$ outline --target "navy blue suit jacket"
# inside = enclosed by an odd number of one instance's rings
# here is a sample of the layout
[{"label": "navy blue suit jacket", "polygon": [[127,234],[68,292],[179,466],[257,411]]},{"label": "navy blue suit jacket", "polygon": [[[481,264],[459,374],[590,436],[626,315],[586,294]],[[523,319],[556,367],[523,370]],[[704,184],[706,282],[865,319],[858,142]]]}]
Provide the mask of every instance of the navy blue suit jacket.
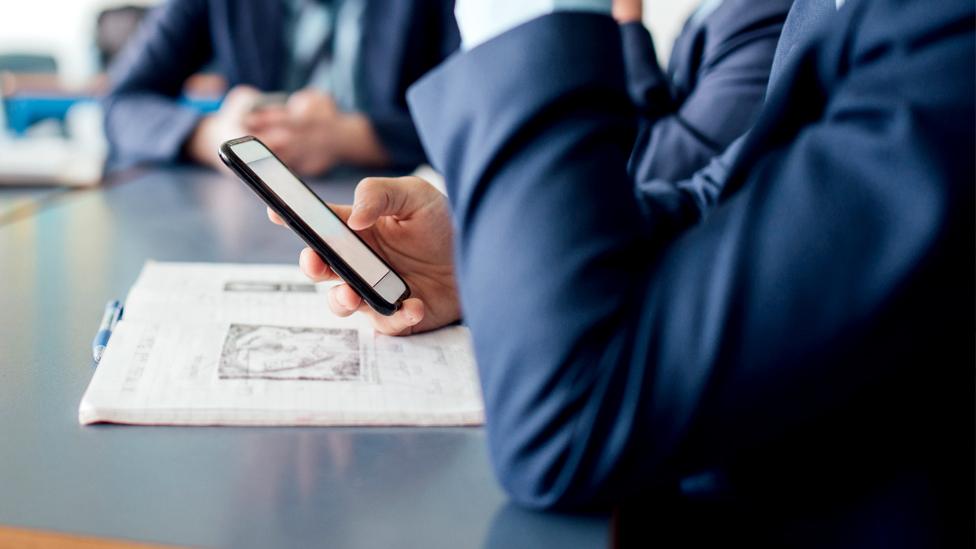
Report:
[{"label": "navy blue suit jacket", "polygon": [[667,73],[659,66],[651,36],[641,23],[631,23],[620,26],[630,94],[642,116],[634,152],[630,160],[630,171],[638,182],[656,179],[675,180],[689,177],[751,127],[762,105],[778,39],[793,0],[724,0],[720,6],[701,20],[689,19],[673,46]]},{"label": "navy blue suit jacket", "polygon": [[[172,162],[180,159],[183,146],[202,114],[177,102],[186,78],[208,66],[225,78],[230,86],[247,84],[269,92],[282,89],[288,52],[282,33],[285,6],[282,0],[172,0],[153,12],[110,72],[112,86],[105,103],[107,136],[111,145],[110,168],[145,162]],[[369,0],[364,17],[362,62],[365,112],[395,165],[408,167],[426,161],[406,106],[405,93],[408,86],[458,48],[459,36],[453,14],[453,0]]]},{"label": "navy blue suit jacket", "polygon": [[[643,215],[626,169],[634,129],[617,26],[606,16],[564,13],[538,18],[445,63],[412,88],[408,99],[433,164],[445,174],[457,229],[457,273],[465,318],[471,328],[486,404],[488,443],[500,481],[515,500],[536,507],[604,505],[667,498],[713,502],[738,518],[729,528],[748,528],[777,545],[935,547],[959,535],[971,540],[973,475],[974,247],[974,7],[971,0],[852,0],[792,56],[734,163],[720,204],[706,220],[679,233],[661,230]],[[726,533],[704,521],[682,532],[685,539]],[[666,532],[670,521],[646,514],[645,527]]]},{"label": "navy blue suit jacket", "polygon": [[[716,205],[745,139],[744,135],[727,147],[723,153],[714,157],[701,169],[686,178],[647,174],[636,179],[636,193],[646,214],[657,226],[657,230],[677,230],[698,222],[708,215]],[[767,88],[767,93],[776,87],[784,66],[789,65],[800,45],[815,38],[820,29],[828,24],[836,11],[836,0],[796,0],[790,9],[776,48]],[[625,44],[625,58],[629,57]]]}]

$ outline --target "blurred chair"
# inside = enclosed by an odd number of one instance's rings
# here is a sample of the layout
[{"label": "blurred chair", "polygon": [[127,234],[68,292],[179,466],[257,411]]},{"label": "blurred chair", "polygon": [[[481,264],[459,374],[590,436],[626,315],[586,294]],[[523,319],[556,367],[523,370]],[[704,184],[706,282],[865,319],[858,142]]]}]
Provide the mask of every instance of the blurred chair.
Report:
[{"label": "blurred chair", "polygon": [[98,52],[101,69],[106,70],[111,63],[123,49],[128,41],[135,34],[150,8],[139,6],[126,5],[103,10],[97,16],[95,35],[95,41]]},{"label": "blurred chair", "polygon": [[8,53],[6,54],[0,54],[0,72],[26,73],[41,74],[56,74],[58,69],[57,62],[53,56],[42,54],[14,53]]},{"label": "blurred chair", "polygon": [[67,93],[56,74],[51,74],[32,72],[21,73],[9,72],[0,72],[0,95],[8,129],[15,135],[24,135],[31,126],[40,121],[52,119],[60,123],[64,122],[66,112],[73,104],[84,97],[77,93]]},{"label": "blurred chair", "polygon": [[[0,101],[2,101],[6,122],[14,133],[20,135],[32,124],[51,115],[50,109],[26,109],[14,99],[18,92],[25,87],[46,90],[55,88],[58,84],[58,63],[52,55],[30,53],[10,52],[0,54]],[[63,110],[58,108],[58,116],[54,116],[63,121]]]},{"label": "blurred chair", "polygon": [[[97,184],[101,178],[106,148],[100,129],[101,113],[93,99],[93,85],[66,87],[58,76],[58,65],[53,56],[11,52],[0,55],[0,142],[6,154],[0,155],[0,185],[62,185],[79,186]],[[9,128],[11,135],[5,135],[4,127]]]}]

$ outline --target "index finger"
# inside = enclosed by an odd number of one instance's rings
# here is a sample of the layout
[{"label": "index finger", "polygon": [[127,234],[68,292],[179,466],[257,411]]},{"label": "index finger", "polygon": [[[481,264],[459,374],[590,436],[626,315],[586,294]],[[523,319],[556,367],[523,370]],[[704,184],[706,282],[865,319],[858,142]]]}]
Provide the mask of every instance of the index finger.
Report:
[{"label": "index finger", "polygon": [[268,207],[266,209],[267,215],[270,221],[278,225],[286,226],[285,222],[272,208]]},{"label": "index finger", "polygon": [[301,251],[299,259],[299,266],[302,273],[312,280],[316,282],[339,280],[339,278],[329,266],[315,251],[307,247]]}]

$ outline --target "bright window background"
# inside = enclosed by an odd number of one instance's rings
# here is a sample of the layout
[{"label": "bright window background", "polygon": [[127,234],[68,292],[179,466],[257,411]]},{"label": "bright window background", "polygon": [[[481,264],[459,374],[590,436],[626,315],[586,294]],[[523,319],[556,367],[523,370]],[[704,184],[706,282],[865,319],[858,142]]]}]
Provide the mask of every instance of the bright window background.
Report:
[{"label": "bright window background", "polygon": [[[38,94],[64,92],[68,95],[95,93],[104,86],[104,80],[94,78],[100,66],[95,43],[96,18],[102,10],[124,6],[153,6],[161,0],[0,0],[0,54],[32,54],[53,57],[58,65],[58,77],[31,78],[22,76],[0,81],[2,90],[17,90],[18,84],[26,89],[44,90]],[[11,97],[0,97],[0,177],[22,181],[29,179],[67,184],[89,184],[100,180],[108,148],[102,131],[102,116],[98,104],[88,101],[76,102],[60,116],[43,110],[51,106],[41,100],[28,98],[12,111],[8,108],[13,104]],[[645,0],[645,22],[652,31],[662,62],[668,58],[673,40],[680,31],[684,21],[700,0]]]},{"label": "bright window background", "polygon": [[66,83],[80,83],[97,71],[97,57],[94,41],[94,35],[97,14],[103,9],[123,5],[152,5],[158,3],[151,0],[134,0],[123,2],[116,0],[5,0],[0,11],[0,53],[35,53],[52,55],[57,59],[60,73]]},{"label": "bright window background", "polygon": [[[100,10],[121,5],[152,5],[158,3],[152,0],[131,0],[123,3],[117,0],[5,0],[0,11],[0,52],[46,53],[54,55],[58,61],[60,72],[66,83],[79,83],[94,73],[97,67],[93,36],[96,16]],[[691,10],[698,4],[698,0],[645,0],[645,21],[652,30],[660,56],[665,60],[669,54],[671,44]]]}]

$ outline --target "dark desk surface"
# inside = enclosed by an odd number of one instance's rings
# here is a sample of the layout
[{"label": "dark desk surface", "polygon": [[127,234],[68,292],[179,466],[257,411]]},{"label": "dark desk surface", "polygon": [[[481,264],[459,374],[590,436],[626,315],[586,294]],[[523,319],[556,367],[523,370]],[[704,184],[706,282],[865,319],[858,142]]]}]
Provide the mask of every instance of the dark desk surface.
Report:
[{"label": "dark desk surface", "polygon": [[[77,405],[91,375],[90,343],[106,300],[124,296],[146,259],[191,261],[294,262],[301,245],[296,236],[265,221],[263,207],[241,184],[225,176],[194,170],[155,171],[106,189],[75,192],[0,227],[0,524],[97,536],[184,545],[232,547],[601,547],[607,543],[607,520],[602,517],[572,517],[525,512],[510,505],[491,474],[482,429],[185,428],[77,425]],[[322,182],[315,187],[328,200],[349,201],[355,181]]]}]

